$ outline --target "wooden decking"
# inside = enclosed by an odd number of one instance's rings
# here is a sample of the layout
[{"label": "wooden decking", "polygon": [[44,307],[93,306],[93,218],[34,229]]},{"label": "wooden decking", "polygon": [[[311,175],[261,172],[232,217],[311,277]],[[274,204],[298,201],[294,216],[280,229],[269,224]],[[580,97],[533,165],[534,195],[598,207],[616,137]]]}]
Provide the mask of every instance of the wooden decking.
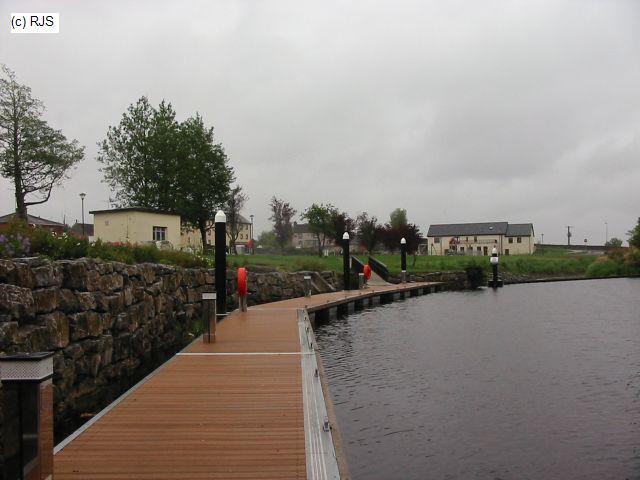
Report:
[{"label": "wooden decking", "polygon": [[305,329],[300,316],[302,309],[312,312],[350,303],[357,299],[402,292],[434,289],[436,284],[415,283],[401,286],[380,286],[365,290],[324,294],[251,307],[247,313],[234,312],[219,324],[216,344],[207,344],[197,340],[57,447],[54,462],[56,480],[84,479],[280,479],[336,478],[319,463],[322,456],[336,456],[332,448],[328,449],[309,432],[316,421],[308,410],[315,386],[309,379],[315,372],[312,340],[303,338]]}]

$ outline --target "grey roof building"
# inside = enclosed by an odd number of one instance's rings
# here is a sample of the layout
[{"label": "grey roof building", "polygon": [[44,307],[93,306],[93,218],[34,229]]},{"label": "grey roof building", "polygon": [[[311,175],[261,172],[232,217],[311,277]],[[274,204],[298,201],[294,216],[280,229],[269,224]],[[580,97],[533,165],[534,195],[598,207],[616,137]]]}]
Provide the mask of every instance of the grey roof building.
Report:
[{"label": "grey roof building", "polygon": [[471,255],[489,255],[495,247],[500,255],[531,254],[535,251],[534,227],[532,223],[513,224],[506,222],[482,222],[480,223],[436,224],[430,226],[427,235],[428,248],[429,254],[442,255],[458,254]]}]

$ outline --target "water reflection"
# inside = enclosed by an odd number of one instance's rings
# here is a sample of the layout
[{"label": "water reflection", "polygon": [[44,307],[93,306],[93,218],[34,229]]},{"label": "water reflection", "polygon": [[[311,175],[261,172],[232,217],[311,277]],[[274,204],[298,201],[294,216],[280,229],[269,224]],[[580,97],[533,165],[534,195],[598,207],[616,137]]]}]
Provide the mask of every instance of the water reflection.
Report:
[{"label": "water reflection", "polygon": [[594,478],[640,478],[640,279],[619,279],[615,280],[508,286],[498,291],[454,292],[419,297],[378,307],[318,326],[316,330],[352,474],[357,479],[491,478]]}]

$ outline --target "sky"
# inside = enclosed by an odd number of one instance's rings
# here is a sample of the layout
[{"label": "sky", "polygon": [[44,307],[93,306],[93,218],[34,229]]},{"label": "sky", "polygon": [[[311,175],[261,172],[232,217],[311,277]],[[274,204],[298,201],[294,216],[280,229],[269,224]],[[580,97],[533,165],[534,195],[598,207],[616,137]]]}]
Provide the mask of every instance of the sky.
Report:
[{"label": "sky", "polygon": [[[118,124],[126,107],[145,94],[155,105],[164,99],[171,102],[181,120],[199,112],[225,148],[238,179],[249,198],[244,214],[255,216],[255,233],[270,228],[268,203],[273,195],[288,201],[300,212],[315,202],[330,203],[354,216],[363,210],[385,222],[394,208],[402,207],[425,234],[430,224],[499,221],[534,224],[536,237],[548,243],[566,243],[566,225],[572,225],[573,243],[603,244],[606,234],[625,239],[640,213],[640,2],[619,0],[539,1],[257,1],[58,1],[0,0],[0,57],[47,107],[45,118],[55,128],[86,146],[85,157],[45,204],[31,207],[30,213],[69,223],[81,218],[80,192],[85,192],[85,219],[92,222],[89,210],[107,208],[110,193],[96,162],[96,143],[105,138],[108,126]],[[60,34],[10,34],[9,20],[11,12],[60,12]],[[15,209],[12,184],[0,178],[0,215]]]}]

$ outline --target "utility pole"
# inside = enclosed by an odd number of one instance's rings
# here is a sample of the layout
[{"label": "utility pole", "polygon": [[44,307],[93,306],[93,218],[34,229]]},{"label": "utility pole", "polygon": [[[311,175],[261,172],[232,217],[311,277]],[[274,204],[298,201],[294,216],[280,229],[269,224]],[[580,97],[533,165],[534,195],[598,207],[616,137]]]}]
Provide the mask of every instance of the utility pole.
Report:
[{"label": "utility pole", "polygon": [[609,223],[605,222],[605,245],[608,241],[608,224]]},{"label": "utility pole", "polygon": [[567,246],[570,246],[570,240],[572,235],[570,229],[574,227],[570,226],[567,226]]}]

